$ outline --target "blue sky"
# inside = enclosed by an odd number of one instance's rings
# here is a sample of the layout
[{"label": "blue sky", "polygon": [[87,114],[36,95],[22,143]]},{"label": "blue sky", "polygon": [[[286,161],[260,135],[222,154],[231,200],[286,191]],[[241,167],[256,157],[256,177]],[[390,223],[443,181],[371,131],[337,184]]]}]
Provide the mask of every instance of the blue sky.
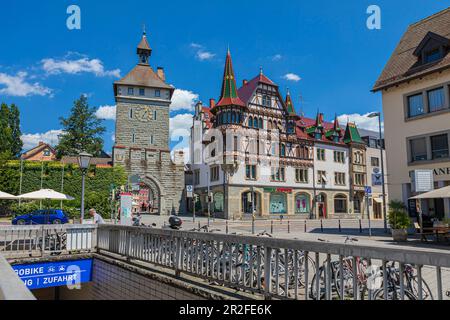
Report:
[{"label": "blue sky", "polygon": [[[119,75],[124,76],[136,63],[135,48],[141,38],[142,24],[146,25],[149,40],[153,53],[150,61],[153,67],[163,66],[169,83],[179,89],[171,112],[173,139],[184,136],[191,123],[187,118],[196,99],[200,99],[206,103],[210,97],[218,98],[227,46],[230,46],[238,84],[257,75],[261,65],[265,74],[280,86],[282,93],[289,87],[298,112],[302,111],[307,116],[314,117],[318,109],[325,114],[325,120],[331,120],[336,112],[355,121],[361,126],[373,128],[375,124],[362,116],[370,111],[381,110],[381,96],[370,92],[371,88],[408,25],[448,7],[450,1],[411,0],[407,1],[371,1],[359,0],[335,1],[296,1],[292,0],[226,1],[209,0],[183,1],[60,1],[10,1],[3,3],[0,13],[0,32],[2,43],[0,54],[0,102],[15,103],[20,107],[22,128],[26,147],[40,140],[56,143],[60,116],[67,116],[73,101],[82,94],[88,94],[90,105],[101,109],[99,116],[111,119],[114,103],[112,83]],[[70,30],[66,27],[67,7],[76,3],[81,9],[81,30]],[[381,30],[370,30],[366,27],[367,7],[374,4],[381,8]],[[113,142],[114,120],[106,120],[105,151],[110,152]],[[171,147],[184,145],[172,140]]]}]

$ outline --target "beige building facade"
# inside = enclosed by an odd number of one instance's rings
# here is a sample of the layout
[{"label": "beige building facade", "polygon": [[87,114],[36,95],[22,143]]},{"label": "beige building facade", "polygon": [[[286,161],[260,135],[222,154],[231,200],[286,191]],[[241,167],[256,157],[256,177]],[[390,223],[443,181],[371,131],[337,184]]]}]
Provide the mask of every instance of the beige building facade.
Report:
[{"label": "beige building facade", "polygon": [[[411,177],[414,170],[425,169],[433,169],[434,187],[439,188],[450,185],[450,60],[450,7],[409,27],[374,87],[374,91],[382,93],[384,117],[388,175],[389,179],[389,193],[391,199],[403,201],[408,207],[411,216],[417,216],[414,201],[408,200],[416,194],[412,185]],[[422,200],[422,213],[432,219],[450,218],[450,200],[446,199]]]}]

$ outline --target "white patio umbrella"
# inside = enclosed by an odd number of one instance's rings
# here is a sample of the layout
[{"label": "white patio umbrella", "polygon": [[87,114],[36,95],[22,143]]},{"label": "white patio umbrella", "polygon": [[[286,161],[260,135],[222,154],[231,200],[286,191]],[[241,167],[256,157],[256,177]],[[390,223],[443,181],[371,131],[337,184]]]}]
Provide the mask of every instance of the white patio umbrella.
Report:
[{"label": "white patio umbrella", "polygon": [[12,200],[17,199],[17,197],[13,195],[0,191],[0,200]]},{"label": "white patio umbrella", "polygon": [[446,198],[450,198],[450,186],[446,186],[448,187],[445,187],[438,189],[425,193],[419,195],[411,198],[409,199],[433,199]]},{"label": "white patio umbrella", "polygon": [[36,191],[17,196],[17,198],[25,200],[74,200],[74,198],[68,195],[55,191],[51,189],[43,189]]}]

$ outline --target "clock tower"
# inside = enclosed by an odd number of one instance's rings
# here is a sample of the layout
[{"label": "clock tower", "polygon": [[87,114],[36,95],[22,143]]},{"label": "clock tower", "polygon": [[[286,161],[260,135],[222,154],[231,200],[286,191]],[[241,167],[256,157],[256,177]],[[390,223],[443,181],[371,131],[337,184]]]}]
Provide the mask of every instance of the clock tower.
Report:
[{"label": "clock tower", "polygon": [[[137,207],[133,207],[133,211],[165,215],[178,213],[182,207],[182,197],[184,186],[184,171],[183,154],[179,151],[174,152],[174,160],[171,159],[169,144],[169,127],[171,99],[175,88],[166,83],[164,68],[158,67],[155,71],[150,64],[150,58],[152,51],[145,32],[144,32],[136,50],[138,61],[134,68],[122,79],[114,83],[114,90],[116,105],[116,119],[115,142],[113,154],[114,165],[122,165],[129,175],[133,192],[137,192],[141,195],[136,197]],[[148,200],[143,198],[148,194]]]}]

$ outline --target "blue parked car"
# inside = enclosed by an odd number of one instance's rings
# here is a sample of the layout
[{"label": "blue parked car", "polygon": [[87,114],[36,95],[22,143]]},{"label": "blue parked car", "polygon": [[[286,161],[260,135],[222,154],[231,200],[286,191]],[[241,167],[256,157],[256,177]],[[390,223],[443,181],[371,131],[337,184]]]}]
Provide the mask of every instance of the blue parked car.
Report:
[{"label": "blue parked car", "polygon": [[32,212],[28,214],[15,216],[15,217],[12,221],[12,225],[18,225],[41,224],[65,224],[69,222],[68,218],[64,211],[59,209],[45,209],[43,210],[37,210]]}]

